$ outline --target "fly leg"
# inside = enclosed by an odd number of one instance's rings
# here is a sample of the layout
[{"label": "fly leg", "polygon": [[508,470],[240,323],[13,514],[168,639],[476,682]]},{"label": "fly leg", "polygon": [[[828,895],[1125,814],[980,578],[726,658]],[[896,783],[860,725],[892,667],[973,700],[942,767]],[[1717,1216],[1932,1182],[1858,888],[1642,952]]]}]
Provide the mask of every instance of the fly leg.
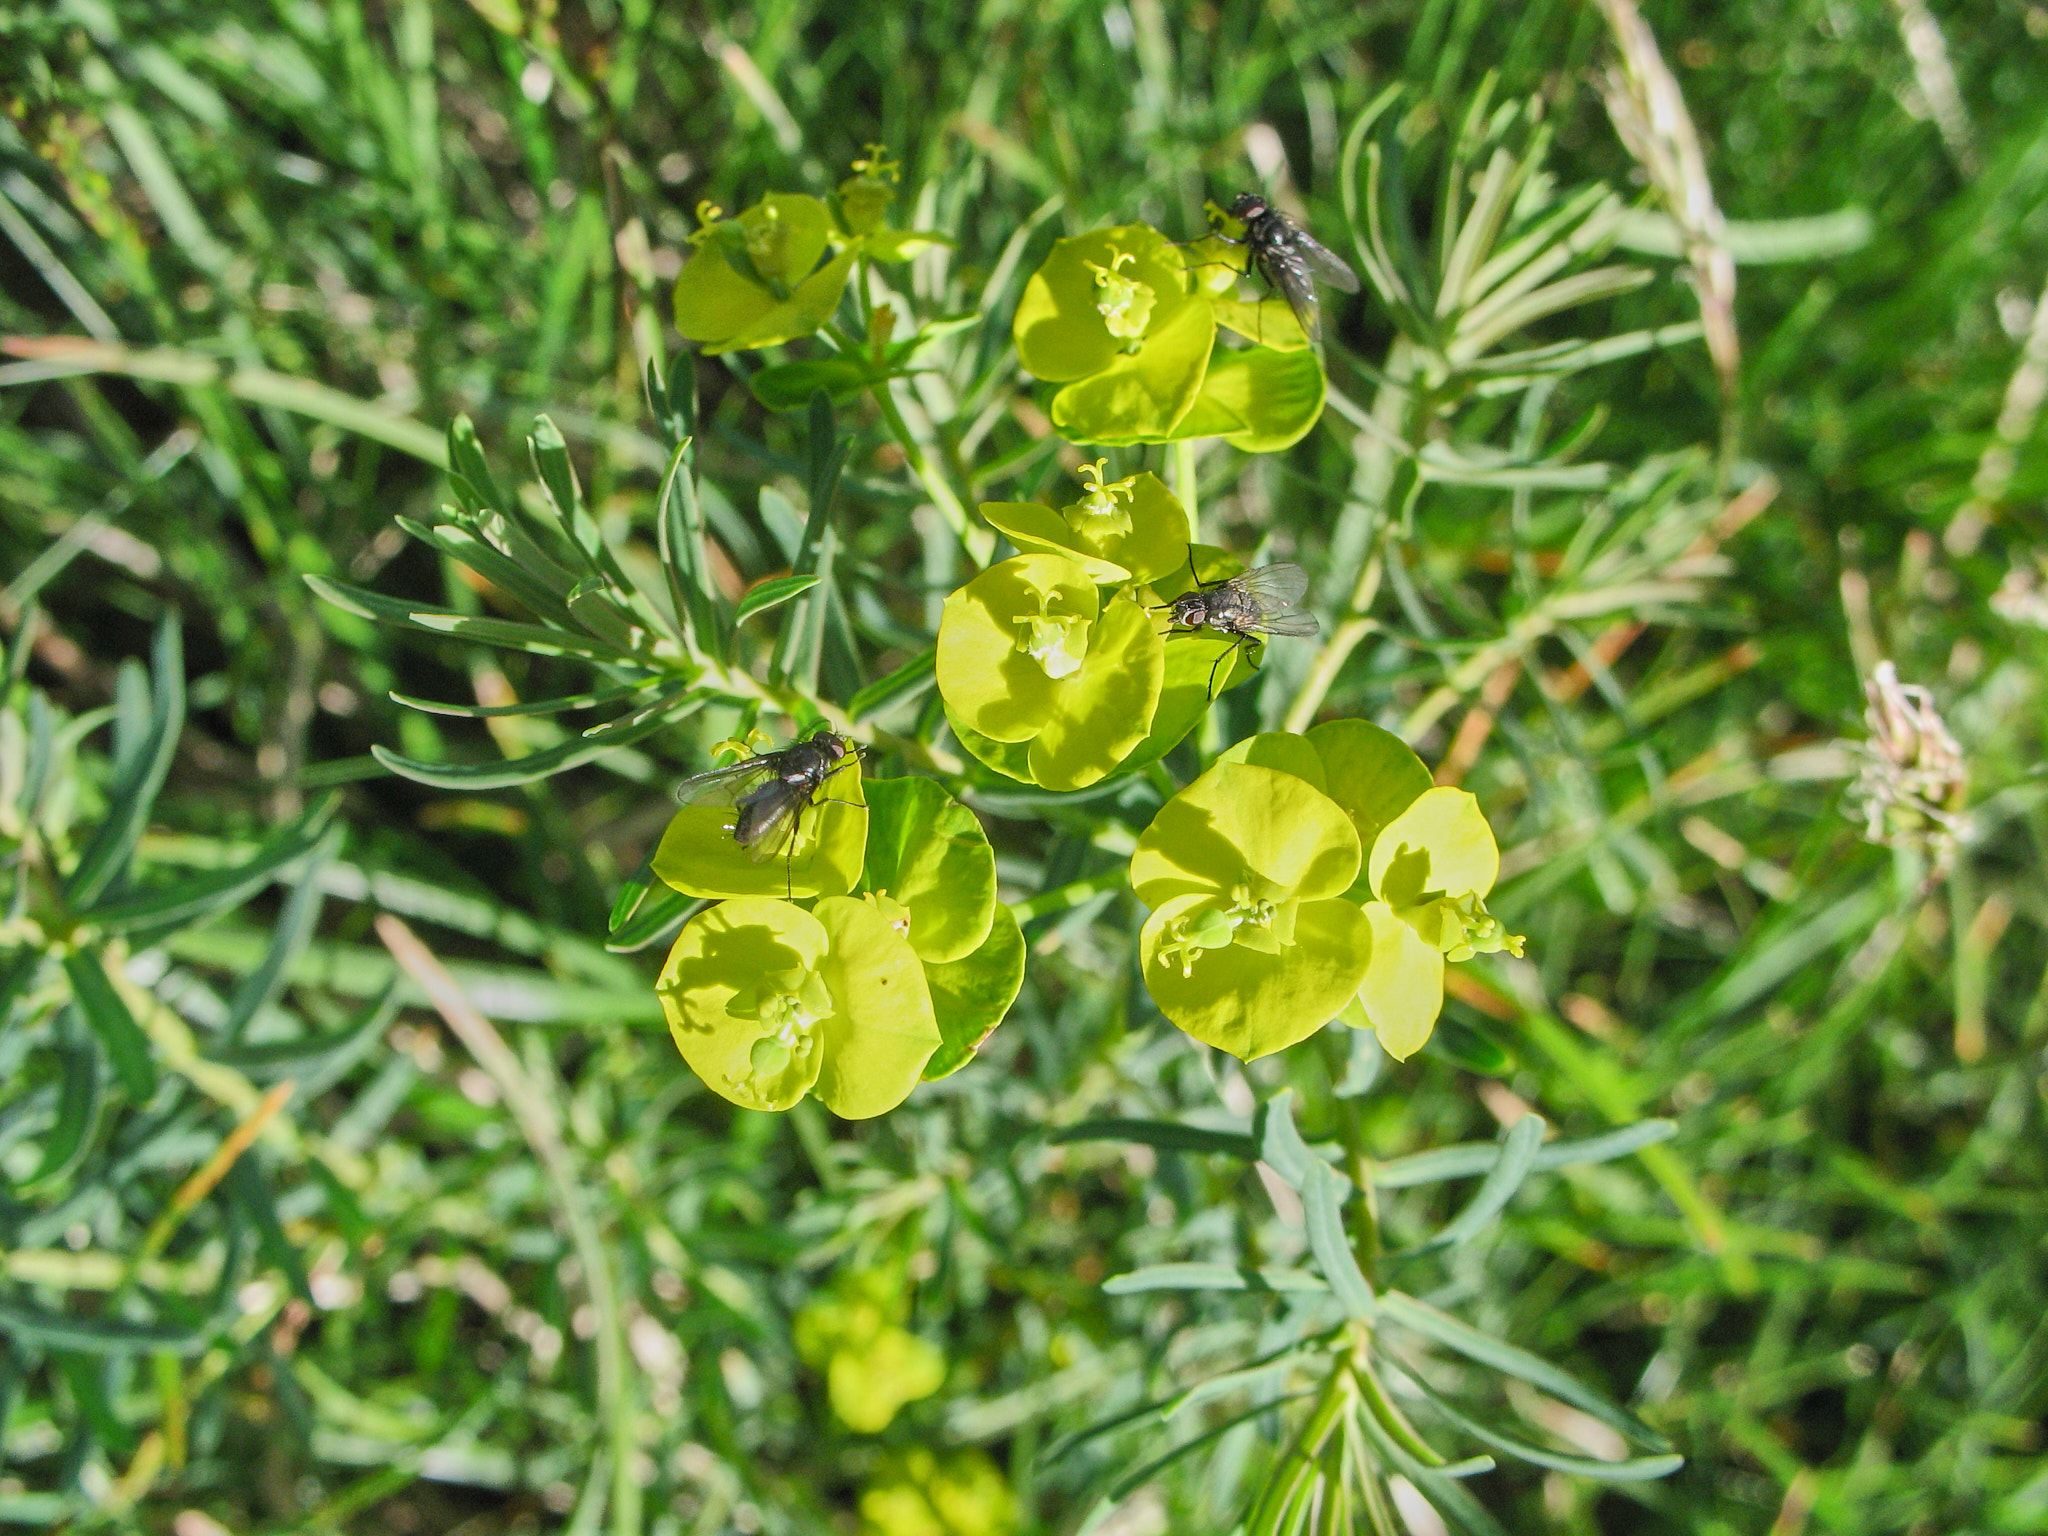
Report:
[{"label": "fly leg", "polygon": [[1218,670],[1227,661],[1234,663],[1236,657],[1242,649],[1245,642],[1245,636],[1235,636],[1231,643],[1213,664],[1209,678],[1207,696],[1208,702],[1213,703],[1217,697],[1216,688],[1216,675]]}]

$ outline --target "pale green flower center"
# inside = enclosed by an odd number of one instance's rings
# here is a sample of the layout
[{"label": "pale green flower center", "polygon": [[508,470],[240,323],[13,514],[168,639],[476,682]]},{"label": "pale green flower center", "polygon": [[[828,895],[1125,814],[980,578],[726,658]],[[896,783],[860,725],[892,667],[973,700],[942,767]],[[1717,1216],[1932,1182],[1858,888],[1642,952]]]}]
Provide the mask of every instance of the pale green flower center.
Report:
[{"label": "pale green flower center", "polygon": [[1135,265],[1136,254],[1113,249],[1108,266],[1090,262],[1083,263],[1094,273],[1097,292],[1096,307],[1111,335],[1121,340],[1136,341],[1144,336],[1156,298],[1152,287],[1121,271],[1126,263]]},{"label": "pale green flower center", "polygon": [[[1018,649],[1038,663],[1050,680],[1061,680],[1079,671],[1085,660],[1087,621],[1078,615],[1065,615],[1042,610],[1038,613],[1019,615],[1016,621],[1019,628]],[[1057,597],[1046,599],[1047,609]]]},{"label": "pale green flower center", "polygon": [[1086,489],[1080,501],[1068,509],[1069,521],[1076,531],[1096,535],[1131,533],[1132,521],[1129,505],[1135,500],[1136,477],[1132,476],[1115,482],[1104,483],[1101,475],[1107,460],[1099,460],[1092,464],[1083,466],[1080,472],[1086,481]]},{"label": "pale green flower center", "polygon": [[789,230],[782,222],[779,209],[764,203],[741,218],[747,254],[758,272],[771,282],[783,279],[788,261]]},{"label": "pale green flower center", "polygon": [[750,1049],[749,1064],[756,1077],[774,1077],[784,1070],[793,1058],[816,1048],[815,1025],[832,1011],[832,998],[823,980],[816,972],[801,967],[763,975],[756,984],[738,993],[727,1003],[727,1011],[736,1017],[755,1019],[764,1029]]},{"label": "pale green flower center", "polygon": [[1488,911],[1482,898],[1469,892],[1456,897],[1432,896],[1415,905],[1394,908],[1397,915],[1450,961],[1466,961],[1477,954],[1505,951],[1518,957],[1523,954],[1524,936],[1508,933],[1502,923]]},{"label": "pale green flower center", "polygon": [[1249,882],[1238,882],[1225,905],[1220,897],[1183,914],[1168,924],[1166,939],[1157,952],[1161,964],[1178,967],[1184,979],[1191,977],[1193,965],[1207,951],[1235,944],[1273,955],[1295,942],[1295,922],[1298,904],[1291,900],[1276,901],[1255,893]]}]

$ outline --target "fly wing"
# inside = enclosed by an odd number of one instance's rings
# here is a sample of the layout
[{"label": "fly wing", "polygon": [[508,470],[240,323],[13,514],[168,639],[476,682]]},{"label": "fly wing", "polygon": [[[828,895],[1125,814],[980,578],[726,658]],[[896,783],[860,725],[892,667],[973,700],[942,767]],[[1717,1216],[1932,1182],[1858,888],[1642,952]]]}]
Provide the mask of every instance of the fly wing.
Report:
[{"label": "fly wing", "polygon": [[1290,241],[1289,247],[1262,251],[1256,256],[1256,264],[1269,286],[1284,298],[1304,334],[1313,342],[1320,339],[1319,303],[1310,271],[1303,257],[1296,253]]},{"label": "fly wing", "polygon": [[804,787],[779,777],[771,777],[737,802],[737,815],[733,829],[735,839],[748,853],[753,862],[763,863],[779,855],[794,835],[798,817],[811,798]]},{"label": "fly wing", "polygon": [[1262,634],[1298,637],[1313,636],[1319,632],[1318,620],[1298,606],[1308,589],[1308,576],[1302,568],[1290,562],[1281,562],[1252,569],[1233,579],[1233,583],[1250,601],[1257,614],[1256,620],[1249,627]]},{"label": "fly wing", "polygon": [[675,800],[681,805],[702,804],[735,805],[774,771],[772,759],[764,756],[755,756],[683,779],[674,790]]},{"label": "fly wing", "polygon": [[1279,562],[1249,569],[1233,579],[1231,584],[1251,598],[1262,611],[1269,606],[1276,608],[1292,607],[1299,604],[1308,590],[1309,580],[1306,572],[1299,565],[1289,562]]},{"label": "fly wing", "polygon": [[1347,293],[1357,293],[1360,289],[1360,281],[1353,269],[1339,257],[1318,242],[1306,232],[1297,228],[1293,232],[1293,243],[1313,276],[1333,287]]}]

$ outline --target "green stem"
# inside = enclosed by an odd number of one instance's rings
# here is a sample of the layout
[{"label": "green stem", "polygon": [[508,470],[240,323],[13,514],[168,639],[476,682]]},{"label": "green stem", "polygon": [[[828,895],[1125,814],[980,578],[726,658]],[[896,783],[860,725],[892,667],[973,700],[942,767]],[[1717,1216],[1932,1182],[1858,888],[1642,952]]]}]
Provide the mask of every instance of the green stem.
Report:
[{"label": "green stem", "polygon": [[1199,515],[1199,494],[1195,439],[1180,439],[1171,443],[1169,449],[1173,492],[1185,510],[1191,535],[1198,543],[1201,538]]},{"label": "green stem", "polygon": [[994,533],[970,522],[966,508],[923,443],[915,438],[893,397],[893,387],[885,381],[871,387],[871,392],[891,433],[905,453],[907,462],[925,491],[953,529],[973,563],[986,567],[994,551]]},{"label": "green stem", "polygon": [[1255,1536],[1274,1529],[1274,1522],[1292,1501],[1301,1475],[1310,1471],[1341,1414],[1346,1410],[1352,1373],[1348,1360],[1334,1361],[1328,1380],[1313,1412],[1278,1463],[1252,1518],[1246,1524],[1245,1530]]}]

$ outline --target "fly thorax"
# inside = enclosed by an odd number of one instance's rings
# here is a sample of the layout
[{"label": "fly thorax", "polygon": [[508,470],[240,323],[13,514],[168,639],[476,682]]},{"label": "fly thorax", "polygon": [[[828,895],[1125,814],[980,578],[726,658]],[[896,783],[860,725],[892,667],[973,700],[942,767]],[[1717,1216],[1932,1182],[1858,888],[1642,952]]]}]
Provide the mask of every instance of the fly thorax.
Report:
[{"label": "fly thorax", "polygon": [[1136,342],[1144,336],[1156,299],[1155,291],[1147,284],[1123,272],[1126,264],[1135,265],[1137,259],[1134,253],[1113,249],[1107,266],[1091,262],[1084,263],[1095,275],[1096,307],[1109,334],[1123,341]]},{"label": "fly thorax", "polygon": [[1080,671],[1085,659],[1091,620],[1081,615],[1056,613],[1053,607],[1062,600],[1057,592],[1042,597],[1040,612],[1019,615],[1015,621],[1018,632],[1016,648],[1036,661],[1050,680],[1062,680]]},{"label": "fly thorax", "polygon": [[1080,501],[1064,510],[1069,525],[1082,535],[1097,538],[1112,534],[1125,535],[1131,533],[1132,521],[1129,507],[1135,496],[1136,476],[1131,476],[1115,482],[1103,483],[1102,474],[1106,459],[1082,467],[1080,472],[1086,483],[1086,489]]},{"label": "fly thorax", "polygon": [[1256,616],[1256,611],[1239,592],[1226,588],[1208,594],[1206,605],[1208,623],[1213,627],[1235,631],[1243,630]]}]

